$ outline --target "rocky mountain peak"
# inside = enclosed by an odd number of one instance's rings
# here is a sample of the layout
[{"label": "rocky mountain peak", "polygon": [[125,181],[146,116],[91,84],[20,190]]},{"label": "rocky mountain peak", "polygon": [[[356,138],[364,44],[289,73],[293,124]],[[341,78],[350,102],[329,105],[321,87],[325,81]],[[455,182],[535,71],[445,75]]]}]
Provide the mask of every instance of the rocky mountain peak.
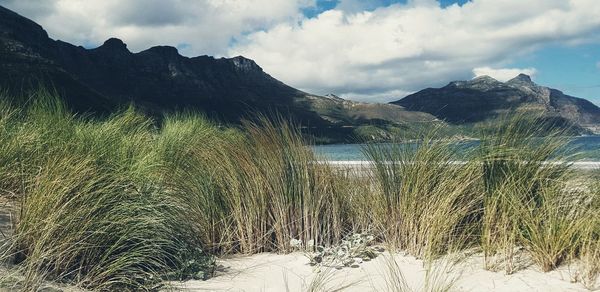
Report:
[{"label": "rocky mountain peak", "polygon": [[514,78],[504,83],[487,76],[482,76],[466,81],[455,81],[442,88],[429,88],[407,96],[399,101],[393,102],[410,110],[419,110],[432,114],[441,119],[454,123],[470,123],[482,121],[500,114],[519,109],[525,109],[539,112],[551,117],[558,117],[566,121],[575,123],[581,126],[589,127],[600,124],[600,108],[583,99],[566,95],[558,90],[538,85],[532,81],[530,75],[520,74]]},{"label": "rocky mountain peak", "polygon": [[490,76],[486,75],[480,75],[482,76],[478,76],[472,79],[471,82],[486,82],[495,83],[499,81]]},{"label": "rocky mountain peak", "polygon": [[140,53],[141,54],[145,54],[149,53],[151,54],[167,60],[176,60],[184,57],[180,55],[178,50],[174,47],[170,46],[154,46]]},{"label": "rocky mountain peak", "polygon": [[98,49],[103,50],[115,52],[124,51],[129,52],[128,48],[127,50],[127,45],[121,40],[117,38],[110,38],[104,42]]},{"label": "rocky mountain peak", "polygon": [[513,78],[506,82],[506,84],[513,85],[532,86],[536,85],[532,80],[530,76],[522,73],[517,76]]},{"label": "rocky mountain peak", "polygon": [[503,84],[501,82],[491,77],[486,75],[482,75],[474,78],[468,81],[454,81],[449,84],[450,87],[461,88],[466,88],[480,90],[484,91],[492,89]]},{"label": "rocky mountain peak", "polygon": [[171,58],[182,57],[179,53],[177,48],[170,46],[155,46],[145,51],[147,52],[151,52],[155,54],[159,55],[163,57]]},{"label": "rocky mountain peak", "polygon": [[528,82],[532,82],[532,80],[530,76],[526,74],[522,73],[519,74],[519,75],[512,79],[510,80],[519,81]]},{"label": "rocky mountain peak", "polygon": [[262,71],[262,68],[256,64],[253,60],[246,58],[242,56],[237,56],[230,59],[231,61],[238,70],[242,72],[261,71]]}]

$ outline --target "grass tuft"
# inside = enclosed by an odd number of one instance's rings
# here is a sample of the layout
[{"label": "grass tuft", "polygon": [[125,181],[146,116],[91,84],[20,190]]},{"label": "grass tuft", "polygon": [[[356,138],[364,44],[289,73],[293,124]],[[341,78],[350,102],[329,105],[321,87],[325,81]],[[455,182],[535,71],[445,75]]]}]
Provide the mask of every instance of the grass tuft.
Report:
[{"label": "grass tuft", "polygon": [[456,163],[456,151],[449,142],[436,140],[436,132],[426,134],[420,144],[367,144],[363,151],[374,166],[373,180],[377,187],[376,191],[369,195],[372,208],[373,224],[377,229],[376,234],[380,234],[387,243],[395,247],[407,251],[418,258],[432,258],[445,253],[457,245],[465,247],[473,243],[474,224],[471,218],[476,212],[481,200],[481,193],[479,189],[479,176],[477,164],[469,162],[465,164]]}]

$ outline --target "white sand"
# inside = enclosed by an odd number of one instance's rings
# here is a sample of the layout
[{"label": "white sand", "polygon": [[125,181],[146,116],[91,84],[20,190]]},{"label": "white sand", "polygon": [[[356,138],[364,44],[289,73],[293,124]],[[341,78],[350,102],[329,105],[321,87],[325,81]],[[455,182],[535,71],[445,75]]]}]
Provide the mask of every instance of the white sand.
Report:
[{"label": "white sand", "polygon": [[[340,270],[321,268],[321,273],[316,273],[315,268],[307,264],[308,260],[301,252],[287,255],[263,254],[220,260],[219,264],[227,268],[218,272],[216,276],[206,281],[189,281],[181,283],[174,283],[176,287],[189,291],[307,291],[316,274],[326,278],[325,291],[331,291],[350,285],[341,291],[394,291],[386,286],[387,264],[391,262],[389,254],[380,256],[372,261],[363,263],[359,268],[345,268]],[[472,256],[467,260],[454,267],[453,271],[437,273],[448,280],[454,278],[458,279],[451,291],[589,291],[580,283],[573,283],[572,280],[576,272],[574,268],[564,267],[548,273],[541,272],[534,265],[530,265],[508,276],[503,272],[492,272],[483,269],[483,259],[479,256]],[[422,291],[425,281],[425,270],[423,262],[409,256],[395,255],[396,262],[407,280],[410,291]]]}]

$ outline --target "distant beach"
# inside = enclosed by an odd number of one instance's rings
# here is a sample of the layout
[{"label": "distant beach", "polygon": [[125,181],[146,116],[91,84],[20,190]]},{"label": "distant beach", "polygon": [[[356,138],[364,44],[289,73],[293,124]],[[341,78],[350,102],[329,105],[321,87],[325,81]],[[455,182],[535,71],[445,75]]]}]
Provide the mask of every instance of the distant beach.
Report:
[{"label": "distant beach", "polygon": [[[356,161],[364,161],[366,158],[360,149],[365,144],[332,144],[328,145],[319,145],[313,146],[314,152],[324,160],[329,161],[335,164],[349,164],[354,165]],[[587,165],[592,162],[600,162],[600,136],[581,136],[572,138],[570,144],[565,147],[568,155],[572,155],[572,159],[583,162]],[[459,150],[472,148],[478,145],[478,140],[473,140],[469,141],[460,141],[456,142],[456,146]],[[402,144],[409,145],[415,145],[416,143],[407,142]]]}]

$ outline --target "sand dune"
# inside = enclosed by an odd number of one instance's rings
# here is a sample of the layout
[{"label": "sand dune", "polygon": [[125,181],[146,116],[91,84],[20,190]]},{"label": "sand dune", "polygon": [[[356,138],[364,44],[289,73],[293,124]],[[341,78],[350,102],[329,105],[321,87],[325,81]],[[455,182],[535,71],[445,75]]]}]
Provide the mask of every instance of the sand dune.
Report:
[{"label": "sand dune", "polygon": [[[393,291],[397,289],[386,284],[390,280],[388,264],[392,262],[390,254],[384,254],[369,262],[362,263],[359,268],[346,268],[339,270],[328,268],[321,268],[318,274],[316,268],[309,265],[307,257],[300,253],[281,255],[264,253],[256,255],[224,259],[219,262],[224,268],[219,271],[216,276],[206,281],[190,281],[173,284],[178,288],[188,291],[310,291],[311,285],[322,280],[325,284],[312,291],[335,291],[340,288],[344,291]],[[475,255],[454,266],[436,264],[430,270],[437,280],[430,280],[430,284],[434,282],[440,283],[456,281],[450,291],[528,291],[589,291],[580,283],[575,282],[576,274],[575,265],[562,267],[552,272],[543,273],[524,259],[522,269],[508,276],[502,271],[495,272],[483,270],[483,260],[481,256]],[[421,260],[395,253],[394,258],[405,279],[409,291],[423,291],[425,287],[427,269]]]}]

